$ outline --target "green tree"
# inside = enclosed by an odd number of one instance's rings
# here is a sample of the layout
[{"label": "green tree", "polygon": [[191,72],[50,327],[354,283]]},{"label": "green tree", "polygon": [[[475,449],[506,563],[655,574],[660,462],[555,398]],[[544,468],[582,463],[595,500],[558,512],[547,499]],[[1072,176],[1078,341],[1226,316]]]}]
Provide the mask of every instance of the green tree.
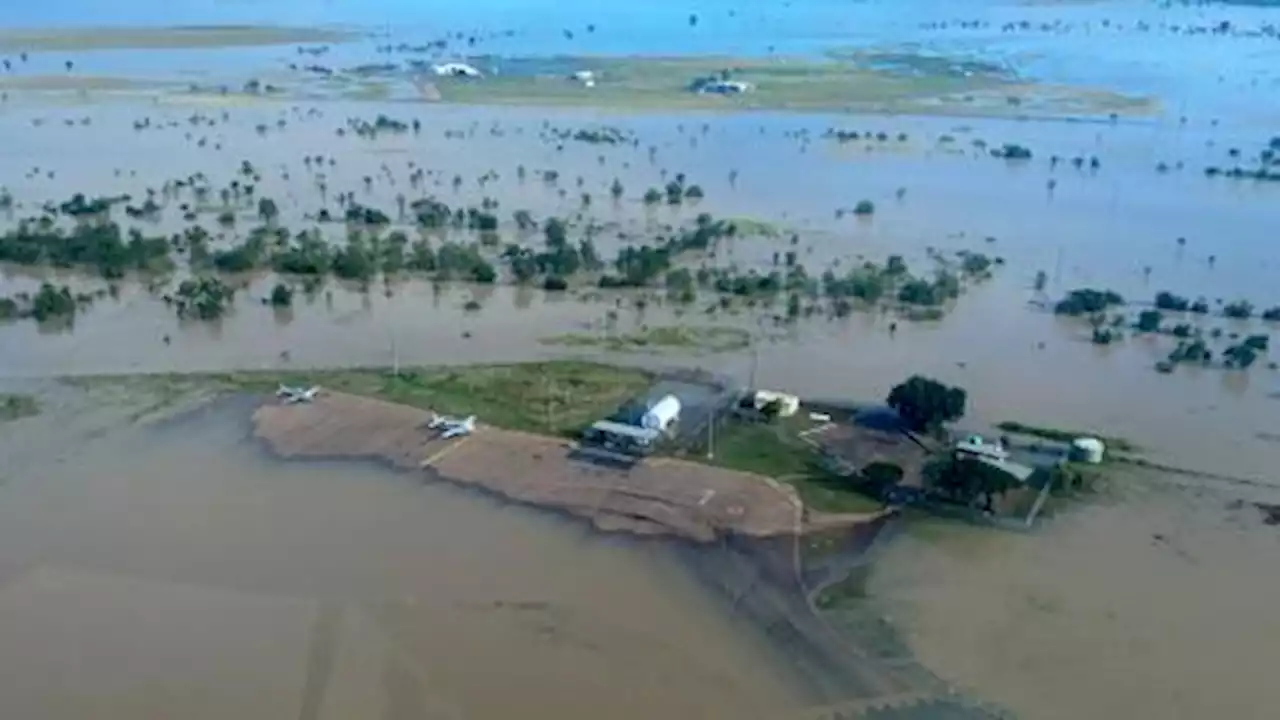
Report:
[{"label": "green tree", "polygon": [[282,283],[277,283],[273,289],[270,298],[270,304],[275,307],[288,307],[292,305],[294,292],[291,288]]},{"label": "green tree", "polygon": [[578,253],[581,261],[581,265],[583,269],[589,272],[596,272],[600,270],[604,267],[604,262],[599,253],[593,241],[589,238],[584,238],[579,244]]},{"label": "green tree", "polygon": [[279,216],[279,210],[274,200],[267,198],[261,198],[258,202],[258,215],[263,222],[274,222]]},{"label": "green tree", "polygon": [[984,498],[984,509],[993,512],[994,498],[1019,485],[1017,478],[1002,469],[976,459],[951,456],[928,464],[922,471],[926,487],[967,505],[972,504],[980,497]]},{"label": "green tree", "polygon": [[1189,300],[1166,291],[1162,291],[1156,294],[1154,305],[1157,309],[1172,312],[1185,312],[1190,308],[1191,304]]},{"label": "green tree", "polygon": [[480,257],[471,270],[472,279],[476,282],[483,284],[491,284],[495,282],[497,278],[497,273],[493,265]]},{"label": "green tree", "polygon": [[801,315],[802,307],[800,296],[795,293],[793,293],[788,296],[787,303],[787,318],[790,320],[795,320]]},{"label": "green tree", "polygon": [[1236,319],[1247,319],[1252,316],[1254,309],[1252,304],[1247,301],[1239,301],[1227,304],[1223,309],[1223,315],[1229,318]]},{"label": "green tree", "polygon": [[58,288],[47,282],[42,284],[38,291],[32,299],[31,314],[38,322],[44,322],[57,318],[73,318],[77,310],[77,302],[69,287],[65,286]]},{"label": "green tree", "polygon": [[967,394],[962,388],[948,386],[935,380],[914,374],[906,381],[892,388],[887,398],[887,403],[912,430],[921,431],[933,430],[964,416]]},{"label": "green tree", "polygon": [[352,239],[345,247],[340,249],[333,255],[332,264],[334,274],[343,279],[350,280],[366,280],[372,277],[376,270],[374,261],[364,242]]},{"label": "green tree", "polygon": [[1247,344],[1241,343],[1227,348],[1222,354],[1225,363],[1227,367],[1232,368],[1247,369],[1258,359],[1258,351],[1253,347]]},{"label": "green tree", "polygon": [[1136,327],[1139,332],[1155,332],[1159,330],[1162,318],[1162,314],[1157,310],[1144,310],[1139,315]]},{"label": "green tree", "polygon": [[555,250],[564,247],[567,242],[567,225],[563,220],[557,217],[552,217],[546,221],[543,227],[546,244],[550,249]]},{"label": "green tree", "polygon": [[1101,312],[1112,306],[1125,304],[1123,298],[1118,294],[1109,290],[1101,291],[1093,289],[1077,289],[1069,292],[1067,296],[1057,303],[1054,310],[1056,314],[1073,316],[1086,315]]}]

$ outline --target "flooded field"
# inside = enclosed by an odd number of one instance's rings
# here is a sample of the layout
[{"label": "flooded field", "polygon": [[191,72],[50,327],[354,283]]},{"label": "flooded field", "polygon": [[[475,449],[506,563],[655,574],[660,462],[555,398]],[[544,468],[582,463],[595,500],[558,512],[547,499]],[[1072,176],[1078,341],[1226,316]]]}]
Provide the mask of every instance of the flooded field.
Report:
[{"label": "flooded field", "polygon": [[1135,717],[1200,718],[1217,715],[1260,720],[1274,716],[1267,679],[1278,654],[1272,639],[1280,629],[1270,599],[1280,593],[1280,538],[1253,505],[1215,490],[1183,490],[1130,478],[1119,502],[1081,510],[1033,536],[1012,536],[927,523],[898,538],[878,560],[868,590],[886,604],[895,622],[909,629],[909,643],[926,666],[951,668],[948,677],[961,686],[981,688],[1022,717],[1056,720]]},{"label": "flooded field", "polygon": [[[402,2],[131,3],[121,8],[67,0],[15,9],[0,42],[0,300],[0,382],[16,385],[67,375],[489,363],[572,356],[651,366],[691,366],[809,398],[874,402],[909,374],[924,374],[968,390],[967,428],[1011,420],[1125,438],[1150,462],[1210,474],[1122,477],[1113,496],[1060,513],[1040,534],[1010,535],[934,522],[905,522],[876,557],[861,611],[902,634],[900,664],[1030,718],[1269,716],[1263,668],[1274,667],[1275,532],[1246,501],[1280,494],[1280,356],[1267,344],[1280,322],[1274,231],[1280,221],[1280,10],[1243,3],[999,2],[845,2],[543,7],[496,0],[449,8]],[[0,710],[18,717],[77,717],[108,696],[118,716],[271,717],[776,717],[815,701],[795,679],[806,671],[694,579],[664,546],[597,540],[583,527],[362,465],[271,462],[246,437],[249,408],[226,403],[162,428],[131,427],[119,409],[59,393],[40,415],[0,425],[0,648]],[[744,102],[695,93],[686,86],[735,74],[761,86]],[[1085,287],[1124,296],[1099,313],[1054,313],[1059,300]],[[495,83],[436,76],[432,62],[474,61]],[[114,256],[77,227],[118,227]],[[607,94],[569,83],[594,60]],[[1235,368],[1231,349],[1251,340],[1261,348],[1251,366]],[[1193,338],[1211,361],[1177,361]],[[145,692],[148,677],[160,677],[173,696]],[[61,254],[31,250],[54,236]]]},{"label": "flooded field", "polygon": [[0,489],[0,560],[1,713],[13,717],[69,717],[323,718],[586,717],[770,717],[805,700],[750,626],[734,620],[660,545],[602,541],[581,526],[361,463],[286,463],[270,460],[249,436],[249,403],[224,403],[159,427],[129,426],[120,408],[71,395],[51,402],[47,414],[4,431],[5,483]]},{"label": "flooded field", "polygon": [[[812,396],[877,397],[898,378],[902,362],[969,387],[978,420],[1024,419],[1103,429],[1181,464],[1267,480],[1275,446],[1259,436],[1280,417],[1275,374],[1262,363],[1246,374],[1192,369],[1166,377],[1151,369],[1173,346],[1167,339],[1135,337],[1120,345],[1091,346],[1086,323],[1052,317],[1027,302],[1052,301],[1074,287],[1112,288],[1141,306],[1162,290],[1211,301],[1249,301],[1260,311],[1276,304],[1269,234],[1280,186],[1204,176],[1202,168],[1265,140],[1245,130],[1163,121],[1140,123],[1033,123],[1008,120],[693,115],[632,117],[569,111],[427,107],[369,103],[267,104],[229,108],[101,103],[70,108],[41,106],[10,113],[0,123],[27,141],[9,148],[0,183],[12,193],[11,223],[78,193],[143,197],[148,189],[201,173],[213,188],[235,180],[252,157],[260,195],[279,205],[280,225],[321,228],[333,242],[342,242],[344,225],[316,222],[316,213],[344,193],[395,218],[399,198],[428,196],[473,208],[494,197],[502,242],[530,240],[510,218],[517,209],[586,226],[603,257],[705,214],[763,222],[769,233],[723,241],[716,252],[691,261],[695,267],[767,271],[792,248],[811,274],[902,254],[913,266],[928,262],[928,250],[982,252],[1003,260],[991,279],[969,288],[941,322],[906,323],[890,334],[890,317],[875,313],[776,325],[779,305],[704,313],[704,304],[640,303],[634,290],[544,292],[539,288],[392,280],[361,292],[357,284],[331,283],[288,309],[261,307],[276,279],[252,274],[241,300],[217,323],[182,320],[137,282],[117,283],[118,299],[101,299],[76,317],[74,331],[58,333],[29,322],[0,326],[8,375],[227,369],[231,367],[320,366],[517,360],[576,351],[539,341],[592,328],[630,329],[698,319],[758,333],[759,380]],[[234,243],[237,231],[215,223],[216,207],[184,221],[176,195],[156,218],[132,224],[149,234],[199,225]],[[701,186],[704,198],[677,206],[642,202],[643,188],[661,187],[679,172]],[[335,131],[379,114],[420,122],[422,131],[361,137]],[[635,144],[613,145],[558,139],[555,128],[621,128]],[[684,360],[746,375],[750,350]],[[973,140],[1035,148],[1030,161],[1000,160],[973,146]],[[41,277],[11,266],[0,294],[36,291]],[[1266,329],[1267,323],[1206,317],[1198,325],[1241,334]],[[840,142],[824,135],[831,128],[889,135],[889,140]],[[1099,157],[1100,169],[1051,166],[1053,157]],[[74,272],[59,280],[91,292],[108,283]],[[259,223],[252,201],[240,201],[236,228]],[[842,212],[863,197],[877,204],[870,219]],[[474,231],[445,230],[436,240],[473,241]],[[1052,377],[1070,378],[1077,391],[1065,397]],[[1184,441],[1206,434],[1216,439],[1203,448]],[[625,190],[615,201],[609,194],[615,178]],[[323,169],[303,158],[326,157]],[[584,207],[582,192],[599,198]]]}]

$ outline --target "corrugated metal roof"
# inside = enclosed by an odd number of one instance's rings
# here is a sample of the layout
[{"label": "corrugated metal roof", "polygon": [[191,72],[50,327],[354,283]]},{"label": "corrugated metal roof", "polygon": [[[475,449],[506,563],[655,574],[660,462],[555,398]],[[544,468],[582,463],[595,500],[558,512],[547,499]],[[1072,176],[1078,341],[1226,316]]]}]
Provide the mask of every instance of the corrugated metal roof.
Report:
[{"label": "corrugated metal roof", "polygon": [[609,434],[627,437],[645,442],[652,442],[660,436],[660,432],[646,428],[609,421],[599,421],[590,426],[595,430]]},{"label": "corrugated metal roof", "polygon": [[975,459],[989,466],[1014,476],[1018,481],[1024,483],[1031,477],[1034,472],[1034,468],[1026,465],[1006,460],[998,460],[987,456],[977,455]]}]

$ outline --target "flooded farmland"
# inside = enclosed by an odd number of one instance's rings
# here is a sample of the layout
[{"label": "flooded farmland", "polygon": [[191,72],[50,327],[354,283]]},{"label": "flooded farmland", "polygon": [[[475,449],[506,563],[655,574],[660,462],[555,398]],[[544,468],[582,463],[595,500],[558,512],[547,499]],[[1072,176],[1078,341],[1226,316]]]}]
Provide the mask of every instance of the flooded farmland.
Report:
[{"label": "flooded farmland", "polygon": [[[218,182],[232,181],[247,157],[261,169],[260,194],[278,199],[286,223],[312,227],[325,193],[352,192],[359,202],[394,213],[398,194],[429,193],[459,204],[479,204],[486,196],[539,217],[561,214],[600,224],[595,240],[604,255],[703,213],[775,223],[777,236],[732,239],[700,263],[707,267],[766,268],[796,234],[800,259],[811,268],[840,267],[897,254],[926,263],[927,250],[988,252],[1005,262],[992,279],[970,289],[942,322],[908,323],[891,336],[881,315],[815,319],[778,329],[768,321],[777,310],[719,312],[714,322],[761,329],[760,378],[807,395],[865,397],[894,382],[902,359],[971,388],[979,419],[1055,417],[1065,424],[1100,427],[1197,467],[1265,478],[1275,446],[1257,437],[1277,415],[1275,374],[1265,368],[1248,374],[1192,371],[1161,377],[1150,369],[1169,349],[1167,342],[1141,338],[1102,348],[1088,344],[1087,326],[1047,316],[1027,303],[1081,287],[1107,287],[1147,303],[1159,290],[1270,307],[1276,262],[1268,241],[1278,187],[1207,178],[1199,170],[1252,136],[1157,122],[1056,124],[974,119],[800,118],[784,115],[626,117],[557,111],[426,108],[413,110],[428,131],[375,139],[335,135],[348,118],[405,112],[404,106],[354,103],[236,108],[210,113],[203,106],[92,105],[94,124],[67,126],[61,119],[84,115],[84,109],[25,109],[6,116],[6,130],[30,139],[11,150],[2,183],[15,194],[14,218],[76,192],[141,194],[168,179],[203,173]],[[284,313],[246,302],[216,323],[186,323],[136,285],[122,285],[118,299],[98,302],[77,318],[74,333],[51,334],[25,322],[0,328],[9,375],[228,369],[238,367],[317,366],[388,364],[394,350],[407,364],[538,358],[552,351],[538,339],[612,322],[628,328],[705,315],[700,307],[636,306],[624,292],[549,294],[530,288],[442,285],[407,279],[365,292],[335,283]],[[1020,143],[1046,155],[1102,157],[1101,169],[1049,168],[1047,160],[1011,164],[970,146],[973,139]],[[702,185],[707,196],[692,207],[651,207],[635,196],[679,172]],[[550,140],[545,127],[619,127],[635,134],[638,148]],[[831,127],[906,134],[907,141],[840,143],[822,136]],[[13,269],[4,282],[8,292],[34,291],[40,281]],[[835,212],[865,196],[879,203],[871,219]],[[186,223],[173,210],[142,228],[176,233]],[[746,373],[747,356],[693,359]],[[1069,399],[1042,378],[1070,376],[1077,390]],[[1204,319],[1204,325],[1241,333],[1258,324]],[[257,276],[245,295],[266,298],[274,280]],[[215,126],[191,130],[192,113],[220,114]],[[303,167],[302,157],[320,154],[334,161],[320,171]],[[411,168],[430,163],[433,175],[411,187]],[[607,191],[614,177],[633,189],[614,202]],[[1186,437],[1217,436],[1209,447],[1188,446]],[[1183,163],[1181,172],[1157,173],[1158,162]],[[563,178],[552,184],[534,176],[552,168]],[[601,199],[584,209],[578,194],[593,191]],[[148,116],[158,127],[135,131],[132,123]],[[1037,271],[1048,277],[1042,292],[1032,288]],[[256,220],[249,209],[239,217],[247,227]],[[86,290],[106,286],[80,276]],[[1133,402],[1134,387],[1149,387]],[[751,153],[734,152],[749,140]]]},{"label": "flooded farmland", "polygon": [[118,430],[129,421],[120,411],[76,399],[6,436],[0,562],[0,622],[3,713],[15,717],[98,717],[393,718],[498,717],[513,713],[538,717],[770,717],[792,705],[799,696],[749,626],[735,621],[659,546],[602,541],[580,526],[360,463],[287,464],[272,460],[248,437],[248,404],[224,403],[159,427]]},{"label": "flooded farmland", "polygon": [[[401,3],[191,2],[175,8],[138,0],[103,17],[100,4],[70,0],[21,8],[0,31],[0,231],[6,232],[0,288],[0,382],[22,389],[66,376],[497,363],[575,357],[651,367],[691,367],[820,400],[877,401],[909,374],[923,374],[967,389],[966,428],[1012,420],[1122,437],[1155,466],[1115,480],[1113,493],[1058,513],[1030,535],[907,518],[877,546],[860,611],[900,634],[901,664],[1024,718],[1269,716],[1263,668],[1273,666],[1276,533],[1252,502],[1276,502],[1280,382],[1274,347],[1239,369],[1230,349],[1280,328],[1275,229],[1280,221],[1280,9],[1245,3],[908,2],[656,5],[610,8],[494,2],[448,9]],[[0,425],[0,646],[36,649],[0,655],[0,710],[22,717],[78,717],[108,696],[118,717],[558,717],[778,717],[840,696],[807,688],[798,661],[740,607],[696,580],[725,564],[660,544],[603,539],[575,524],[364,464],[273,462],[246,438],[247,399],[224,401],[170,425],[136,427],[125,409],[58,389],[39,416]],[[24,254],[21,232],[68,232],[106,219],[165,252],[118,274],[75,244],[58,260]],[[905,278],[956,282],[942,302],[841,296],[833,281],[899,265]],[[313,241],[377,256],[373,270],[298,272],[297,250]],[[748,339],[721,347],[641,346],[616,339],[678,326],[702,327]],[[207,318],[191,312],[182,282],[216,275],[235,299]],[[702,243],[662,256],[662,272],[627,278],[626,252],[692,237]],[[1084,288],[1118,292],[1124,301],[1085,316],[1053,312],[1058,301]],[[703,71],[747,80],[744,98],[697,96],[686,87]],[[568,273],[544,272],[552,219],[580,253]],[[33,314],[45,282],[75,298],[75,310],[48,321]],[[476,81],[436,76],[439,61],[472,61],[486,76]],[[1169,361],[1195,338],[1214,360]],[[786,284],[764,293],[742,288],[771,276]],[[445,268],[447,252],[476,266]],[[1138,328],[1159,304],[1155,329]]]}]

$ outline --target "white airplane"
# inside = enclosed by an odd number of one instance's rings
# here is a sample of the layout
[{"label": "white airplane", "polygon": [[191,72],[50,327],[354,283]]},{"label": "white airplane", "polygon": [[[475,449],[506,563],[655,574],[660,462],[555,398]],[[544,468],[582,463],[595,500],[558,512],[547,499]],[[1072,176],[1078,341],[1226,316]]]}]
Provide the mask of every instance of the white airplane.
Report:
[{"label": "white airplane", "polygon": [[476,425],[476,416],[472,415],[461,419],[433,414],[428,426],[432,429],[440,430],[440,439],[448,439],[473,433]]},{"label": "white airplane", "polygon": [[312,386],[307,388],[299,387],[292,387],[281,384],[276,393],[277,397],[282,399],[287,404],[309,402],[315,399],[320,390],[319,386]]}]

